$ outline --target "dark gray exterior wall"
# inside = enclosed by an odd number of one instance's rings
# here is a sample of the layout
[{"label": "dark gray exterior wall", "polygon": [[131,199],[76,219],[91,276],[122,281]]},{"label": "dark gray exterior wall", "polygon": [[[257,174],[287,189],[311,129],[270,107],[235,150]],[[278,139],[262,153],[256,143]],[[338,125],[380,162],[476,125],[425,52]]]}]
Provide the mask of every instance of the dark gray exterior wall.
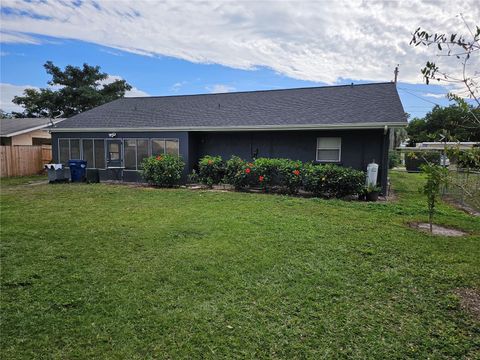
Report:
[{"label": "dark gray exterior wall", "polygon": [[[365,171],[367,166],[373,159],[380,165],[379,172],[379,181],[385,192],[387,186],[389,134],[382,129],[369,130],[289,131],[211,132],[117,132],[116,138],[178,138],[180,155],[186,163],[184,178],[195,168],[200,158],[206,155],[219,155],[228,160],[233,154],[249,160],[254,156],[261,157],[269,157],[288,158],[307,162],[316,160],[316,149],[317,137],[342,137],[341,161],[338,165],[346,166]],[[84,133],[52,133],[52,153],[54,160],[58,159],[58,138],[109,138],[108,133],[102,132],[94,133],[86,132]],[[128,181],[140,181],[141,179],[138,173],[134,171],[124,171],[123,180]],[[111,179],[117,177],[113,172],[104,169],[101,173],[101,179]]]},{"label": "dark gray exterior wall", "polygon": [[197,133],[191,133],[191,143],[195,149],[190,158],[191,163],[196,164],[203,155],[219,155],[226,160],[233,155],[246,159],[250,159],[255,156],[262,157],[288,158],[308,162],[316,160],[316,153],[317,137],[342,137],[341,154],[341,161],[337,164],[365,171],[368,164],[374,159],[379,166],[379,181],[385,192],[387,185],[388,165],[388,131],[385,135],[383,129],[368,130],[290,131],[225,132]]}]

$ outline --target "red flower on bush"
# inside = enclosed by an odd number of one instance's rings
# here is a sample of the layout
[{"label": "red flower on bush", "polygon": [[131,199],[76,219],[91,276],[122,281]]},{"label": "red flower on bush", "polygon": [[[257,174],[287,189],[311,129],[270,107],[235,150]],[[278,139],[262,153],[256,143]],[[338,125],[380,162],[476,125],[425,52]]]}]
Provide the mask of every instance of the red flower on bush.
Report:
[{"label": "red flower on bush", "polygon": [[297,169],[293,171],[293,174],[297,176],[300,175],[300,171]]},{"label": "red flower on bush", "polygon": [[249,174],[251,171],[250,167],[249,169],[248,167],[245,171],[246,174]]},{"label": "red flower on bush", "polygon": [[263,182],[264,180],[264,176],[259,176],[259,182]]},{"label": "red flower on bush", "polygon": [[213,162],[212,160],[208,160],[208,164],[210,165],[214,163]]},{"label": "red flower on bush", "polygon": [[163,157],[159,155],[160,156],[155,157],[157,158],[155,159],[160,161],[163,160]]}]

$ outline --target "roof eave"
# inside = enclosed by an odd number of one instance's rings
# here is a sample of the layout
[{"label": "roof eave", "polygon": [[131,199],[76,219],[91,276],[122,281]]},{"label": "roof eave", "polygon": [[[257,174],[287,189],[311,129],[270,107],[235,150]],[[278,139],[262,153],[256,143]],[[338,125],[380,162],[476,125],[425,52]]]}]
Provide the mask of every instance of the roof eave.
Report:
[{"label": "roof eave", "polygon": [[248,126],[224,126],[214,127],[208,126],[170,127],[136,127],[132,128],[122,127],[92,128],[53,128],[49,130],[52,132],[154,132],[163,131],[167,132],[180,131],[205,132],[210,131],[270,131],[274,130],[278,131],[297,130],[320,130],[349,129],[384,129],[386,125],[388,128],[398,128],[408,126],[406,121],[401,122],[354,123],[334,124],[319,124],[297,125],[270,125]]}]

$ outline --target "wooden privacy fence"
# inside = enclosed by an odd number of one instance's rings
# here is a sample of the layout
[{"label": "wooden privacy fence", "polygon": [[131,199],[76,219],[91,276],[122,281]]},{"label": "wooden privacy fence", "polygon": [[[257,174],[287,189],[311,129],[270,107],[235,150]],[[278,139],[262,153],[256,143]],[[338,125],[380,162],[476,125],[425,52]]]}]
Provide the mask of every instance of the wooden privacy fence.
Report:
[{"label": "wooden privacy fence", "polygon": [[52,154],[51,145],[31,146],[0,146],[0,177],[24,176],[38,174],[42,172],[44,164],[51,162]]}]

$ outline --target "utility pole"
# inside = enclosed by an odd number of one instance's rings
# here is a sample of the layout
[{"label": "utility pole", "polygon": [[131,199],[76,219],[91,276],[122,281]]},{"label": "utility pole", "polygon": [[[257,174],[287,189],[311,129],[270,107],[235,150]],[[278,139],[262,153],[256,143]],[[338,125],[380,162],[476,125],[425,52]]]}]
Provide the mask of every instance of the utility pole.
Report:
[{"label": "utility pole", "polygon": [[399,64],[397,64],[396,68],[395,66],[394,75],[394,83],[396,84],[397,82],[399,70]]}]

